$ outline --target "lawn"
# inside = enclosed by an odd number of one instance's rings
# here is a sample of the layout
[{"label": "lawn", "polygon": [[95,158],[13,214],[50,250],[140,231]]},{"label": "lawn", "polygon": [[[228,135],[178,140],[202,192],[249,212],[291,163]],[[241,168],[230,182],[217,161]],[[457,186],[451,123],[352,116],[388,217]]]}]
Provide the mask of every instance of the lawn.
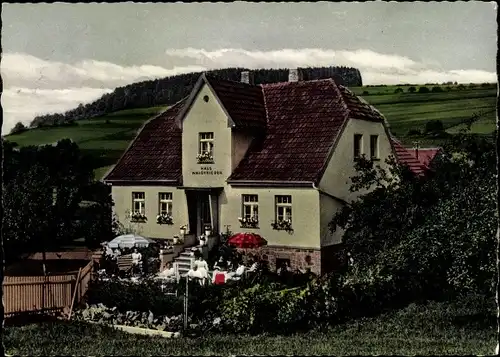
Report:
[{"label": "lawn", "polygon": [[19,355],[223,355],[241,355],[245,354],[260,355],[389,355],[485,355],[492,354],[496,345],[495,305],[493,300],[470,299],[459,303],[445,303],[433,302],[426,304],[412,304],[404,309],[387,313],[378,317],[366,318],[333,327],[329,331],[304,333],[288,336],[272,336],[268,335],[254,336],[241,335],[237,336],[213,334],[197,338],[166,339],[129,334],[102,326],[63,322],[27,325],[22,327],[6,327],[4,341],[7,353]]},{"label": "lawn", "polygon": [[126,110],[113,113],[97,118],[78,121],[78,126],[60,127],[55,127],[34,129],[18,134],[6,136],[4,139],[15,142],[20,146],[37,145],[54,143],[63,138],[70,138],[77,143],[84,152],[93,156],[95,165],[95,175],[97,179],[102,178],[107,171],[113,166],[123,153],[144,123],[147,120],[166,109],[166,107],[153,107],[149,108],[145,108]]},{"label": "lawn", "polygon": [[[386,87],[355,87],[351,89],[369,103],[374,106],[385,116],[389,123],[393,134],[402,139],[405,144],[411,144],[411,138],[404,138],[410,129],[418,129],[423,131],[426,122],[430,120],[441,120],[449,133],[456,133],[463,127],[462,122],[477,113],[485,112],[476,125],[471,126],[471,132],[478,134],[489,134],[495,129],[496,121],[496,87],[487,88],[477,87],[459,90],[452,86],[452,90],[435,93],[407,93],[409,86],[388,86]],[[397,88],[401,88],[404,93],[393,93]],[[362,93],[368,91],[368,95]]]}]

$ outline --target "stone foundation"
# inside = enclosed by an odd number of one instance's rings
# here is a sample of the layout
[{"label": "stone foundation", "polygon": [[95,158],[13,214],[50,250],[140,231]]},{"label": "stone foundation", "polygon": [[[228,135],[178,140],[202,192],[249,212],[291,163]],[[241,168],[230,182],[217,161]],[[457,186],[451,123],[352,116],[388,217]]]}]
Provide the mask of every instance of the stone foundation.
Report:
[{"label": "stone foundation", "polygon": [[258,259],[267,261],[271,271],[275,272],[277,269],[276,263],[277,259],[286,259],[290,260],[290,265],[292,270],[310,268],[312,272],[319,275],[342,269],[345,262],[341,244],[337,244],[317,249],[309,249],[289,247],[265,246],[258,248],[241,248],[237,250],[244,255],[245,262],[252,256],[258,257]]},{"label": "stone foundation", "polygon": [[277,268],[276,263],[277,259],[288,259],[290,262],[290,266],[292,270],[310,268],[312,273],[321,274],[321,254],[319,249],[312,249],[294,248],[282,247],[264,246],[259,248],[241,248],[237,250],[244,255],[244,259],[248,259],[252,256],[256,257],[260,260],[267,261],[271,271],[276,272]]}]

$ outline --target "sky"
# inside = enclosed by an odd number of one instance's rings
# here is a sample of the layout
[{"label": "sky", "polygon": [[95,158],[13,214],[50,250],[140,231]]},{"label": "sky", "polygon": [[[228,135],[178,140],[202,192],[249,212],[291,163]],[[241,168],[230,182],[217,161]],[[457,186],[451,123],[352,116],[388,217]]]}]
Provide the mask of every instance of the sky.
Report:
[{"label": "sky", "polygon": [[56,4],[2,4],[2,59],[0,65],[4,88],[1,100],[4,112],[3,134],[7,132],[19,121],[28,124],[36,115],[61,112],[92,101],[117,87],[144,80],[225,67],[270,68],[308,67],[341,65],[359,68],[364,84],[380,84],[419,83],[454,81],[465,83],[476,82],[496,82],[496,58],[497,42],[496,4],[492,2],[471,2],[426,2],[288,3],[170,3]]}]

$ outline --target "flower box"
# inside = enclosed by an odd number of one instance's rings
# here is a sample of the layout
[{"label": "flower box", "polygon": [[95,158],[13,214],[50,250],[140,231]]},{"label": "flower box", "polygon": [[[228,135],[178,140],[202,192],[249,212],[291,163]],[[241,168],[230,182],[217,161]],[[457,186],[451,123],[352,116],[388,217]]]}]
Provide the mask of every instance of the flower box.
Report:
[{"label": "flower box", "polygon": [[146,215],[138,212],[135,212],[131,214],[130,218],[132,222],[143,222],[147,221],[147,219]]},{"label": "flower box", "polygon": [[197,163],[200,164],[207,164],[214,163],[213,157],[211,153],[205,152],[206,153],[198,154],[197,157]]},{"label": "flower box", "polygon": [[258,226],[258,218],[254,217],[246,218],[239,217],[238,219],[240,223],[240,228],[257,228]]},{"label": "flower box", "polygon": [[289,220],[279,220],[281,221],[276,221],[270,224],[274,230],[281,230],[290,231],[294,230],[292,228],[291,221]]},{"label": "flower box", "polygon": [[163,224],[172,225],[173,223],[173,219],[171,215],[165,214],[159,214],[156,219],[158,224]]}]

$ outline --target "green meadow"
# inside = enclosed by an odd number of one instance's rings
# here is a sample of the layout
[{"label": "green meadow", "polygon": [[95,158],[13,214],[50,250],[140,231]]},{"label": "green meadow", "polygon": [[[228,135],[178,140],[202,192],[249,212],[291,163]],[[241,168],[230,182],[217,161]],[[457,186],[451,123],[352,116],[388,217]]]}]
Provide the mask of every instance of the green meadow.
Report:
[{"label": "green meadow", "polygon": [[[496,103],[497,91],[495,83],[490,85],[440,86],[444,92],[418,93],[408,93],[409,86],[367,86],[350,88],[353,92],[378,109],[387,119],[393,134],[400,138],[405,144],[410,145],[417,139],[424,145],[439,145],[442,140],[423,136],[417,138],[408,136],[409,130],[419,130],[423,132],[427,121],[432,120],[441,120],[448,133],[453,134],[464,128],[463,121],[479,113],[479,118],[471,127],[471,132],[484,135],[492,133],[496,126]],[[167,108],[165,106],[120,111],[98,118],[78,121],[78,125],[72,126],[34,129],[18,134],[5,136],[5,139],[15,142],[20,146],[48,144],[56,142],[63,138],[72,138],[85,152],[95,157],[95,170],[96,178],[100,179],[117,161],[134,138],[145,121]],[[399,87],[402,93],[394,93]],[[430,89],[435,86],[425,86]],[[414,86],[418,90],[420,86]]]},{"label": "green meadow", "polygon": [[5,139],[16,143],[21,146],[49,144],[54,143],[63,138],[70,138],[79,145],[84,152],[91,155],[95,160],[95,175],[96,179],[102,178],[105,174],[118,160],[129,145],[145,122],[167,108],[168,107],[153,107],[149,108],[145,108],[126,110],[113,113],[100,117],[87,120],[83,120],[77,121],[78,125],[73,126],[51,127],[32,129],[18,134],[6,136]]}]

